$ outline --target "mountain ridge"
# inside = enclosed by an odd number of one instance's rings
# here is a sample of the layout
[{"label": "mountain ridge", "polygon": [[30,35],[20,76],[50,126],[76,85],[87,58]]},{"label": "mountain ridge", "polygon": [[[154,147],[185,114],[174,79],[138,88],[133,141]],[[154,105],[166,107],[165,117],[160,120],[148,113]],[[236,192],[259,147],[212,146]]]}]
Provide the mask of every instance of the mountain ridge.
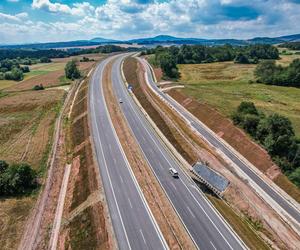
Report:
[{"label": "mountain ridge", "polygon": [[153,37],[139,38],[127,40],[117,40],[100,37],[96,37],[92,39],[88,40],[65,41],[59,42],[38,43],[20,44],[7,45],[7,44],[0,45],[0,48],[13,48],[36,49],[67,48],[89,46],[93,46],[109,44],[135,44],[147,46],[152,46],[162,44],[162,45],[175,44],[179,45],[188,44],[216,45],[221,45],[225,44],[238,45],[259,44],[263,43],[268,44],[275,44],[293,41],[300,41],[300,34],[289,35],[276,37],[256,37],[249,39],[216,39],[194,38],[186,38],[178,37],[167,35],[158,35]]}]

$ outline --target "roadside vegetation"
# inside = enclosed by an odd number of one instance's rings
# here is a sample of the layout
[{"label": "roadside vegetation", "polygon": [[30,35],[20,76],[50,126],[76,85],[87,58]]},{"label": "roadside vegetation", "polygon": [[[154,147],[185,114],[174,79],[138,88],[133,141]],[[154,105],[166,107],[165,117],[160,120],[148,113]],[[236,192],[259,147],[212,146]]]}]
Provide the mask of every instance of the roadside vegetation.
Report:
[{"label": "roadside vegetation", "polygon": [[240,126],[265,148],[282,171],[284,173],[290,178],[293,183],[300,187],[300,146],[299,139],[295,138],[295,133],[290,120],[283,116],[275,113],[267,116],[262,112],[258,111],[253,102],[242,102],[238,107],[236,112],[233,114],[232,118],[235,124]]}]

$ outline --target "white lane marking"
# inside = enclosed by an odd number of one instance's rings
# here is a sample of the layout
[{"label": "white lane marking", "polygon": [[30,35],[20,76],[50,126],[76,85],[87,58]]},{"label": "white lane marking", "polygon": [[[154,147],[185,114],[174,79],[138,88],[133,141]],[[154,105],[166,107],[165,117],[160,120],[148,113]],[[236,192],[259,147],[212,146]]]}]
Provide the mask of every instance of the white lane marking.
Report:
[{"label": "white lane marking", "polygon": [[[111,179],[108,169],[107,164],[102,146],[101,139],[97,122],[94,120],[91,121],[97,126],[93,127],[96,128],[96,132],[98,136],[98,138],[97,136],[99,142],[98,145],[100,146],[101,152],[104,162],[105,169],[108,176],[109,183],[112,191],[113,196],[116,206],[121,223],[126,240],[129,249],[131,249],[131,245],[130,245],[128,237],[124,224],[120,211],[119,207],[115,194]],[[91,109],[93,110],[94,116],[95,118],[96,116],[96,112],[94,106],[94,98],[93,94],[91,96],[91,101],[92,105],[90,105]],[[94,89],[94,84],[91,84],[92,86],[91,90]],[[102,77],[103,68],[101,68],[101,75]],[[92,81],[93,83],[94,81],[94,75]],[[92,93],[93,93],[95,93],[93,90]]]},{"label": "white lane marking", "polygon": [[113,158],[114,163],[116,164],[117,163],[116,158]]},{"label": "white lane marking", "polygon": [[[230,248],[231,249],[233,250],[232,246],[230,244],[225,237],[220,231],[218,228],[209,216],[201,205],[196,198],[189,189],[183,181],[181,180],[182,184],[183,183],[187,190],[193,198],[204,213],[206,216],[210,221],[217,231],[221,236]],[[132,110],[136,115],[141,124],[152,140],[163,156],[171,167],[172,167],[172,165],[166,157],[159,146],[158,145],[146,127],[143,123],[137,112],[134,108],[132,103],[129,100],[129,104]],[[217,213],[213,210],[215,214]],[[225,223],[221,220],[223,223],[223,224]]]},{"label": "white lane marking", "polygon": [[[100,95],[104,103],[106,113],[111,127],[116,141],[120,150],[127,167],[129,171],[130,175],[142,201],[147,211],[149,217],[161,242],[163,246],[163,249],[169,249],[169,248],[161,231],[148,204],[140,187],[132,170],[125,153],[118,137],[114,126],[112,122],[111,117],[108,110],[106,101],[105,100],[104,95]],[[101,89],[103,94],[103,86],[101,83]],[[114,79],[111,80],[114,81]]]},{"label": "white lane marking", "polygon": [[187,208],[192,216],[194,219],[195,217],[195,216],[193,212],[191,210],[189,206],[187,206]]},{"label": "white lane marking", "polygon": [[213,247],[215,250],[217,250],[217,249],[211,241],[210,242],[210,243]]},{"label": "white lane marking", "polygon": [[146,245],[147,245],[142,231],[140,228],[140,232],[142,237],[145,244]]},{"label": "white lane marking", "polygon": [[132,210],[133,207],[132,204],[129,198],[128,199],[129,204]]},{"label": "white lane marking", "polygon": [[171,182],[171,184],[176,191],[177,189],[173,182]]},{"label": "white lane marking", "polygon": [[124,183],[122,176],[121,175],[119,176],[122,183]]}]

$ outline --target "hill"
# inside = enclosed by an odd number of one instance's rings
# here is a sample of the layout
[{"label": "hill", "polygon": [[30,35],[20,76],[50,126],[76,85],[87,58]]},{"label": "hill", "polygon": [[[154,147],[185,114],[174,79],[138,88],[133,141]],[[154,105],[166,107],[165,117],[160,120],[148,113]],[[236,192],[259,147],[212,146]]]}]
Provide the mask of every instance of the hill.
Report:
[{"label": "hill", "polygon": [[9,45],[0,45],[0,48],[13,48],[36,49],[66,48],[89,46],[94,46],[106,44],[122,43],[125,44],[136,44],[148,46],[163,45],[173,45],[193,44],[212,45],[210,46],[228,44],[241,46],[249,44],[277,44],[287,42],[296,41],[300,41],[300,34],[291,35],[276,37],[257,37],[250,39],[214,39],[192,38],[185,38],[166,35],[160,35],[152,37],[127,40],[118,40],[110,39],[99,37],[94,38],[90,40],[82,40],[62,42],[38,43],[29,44]]}]

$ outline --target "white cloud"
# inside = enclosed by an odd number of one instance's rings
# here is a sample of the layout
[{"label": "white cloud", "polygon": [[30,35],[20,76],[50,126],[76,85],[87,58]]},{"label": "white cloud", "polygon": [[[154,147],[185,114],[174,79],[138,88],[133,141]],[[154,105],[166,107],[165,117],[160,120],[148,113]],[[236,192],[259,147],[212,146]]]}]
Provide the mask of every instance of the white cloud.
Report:
[{"label": "white cloud", "polygon": [[42,9],[50,12],[68,14],[78,16],[83,16],[91,13],[94,11],[94,7],[89,3],[88,2],[76,3],[73,4],[73,7],[69,7],[71,6],[65,4],[55,3],[50,2],[50,0],[33,0],[32,4],[32,8],[35,9]]},{"label": "white cloud", "polygon": [[5,21],[15,21],[19,22],[28,17],[28,14],[25,12],[19,13],[15,15],[8,14],[2,13],[0,11],[0,20]]},{"label": "white cloud", "polygon": [[[300,22],[300,5],[286,0],[270,0],[266,1],[256,0],[249,2],[242,0],[171,0],[164,2],[156,0],[108,0],[105,4],[92,6],[88,1],[80,0],[76,3],[67,5],[58,0],[32,0],[32,8],[42,10],[56,14],[57,21],[35,21],[26,19],[26,13],[21,13],[14,15],[0,13],[0,34],[1,40],[22,42],[63,40],[86,39],[96,36],[105,36],[117,39],[124,39],[164,34],[186,37],[221,38],[248,38],[256,36],[275,36],[292,33],[299,33],[299,29],[296,24]],[[245,7],[237,12],[233,7]],[[21,20],[27,20],[22,23],[17,23]],[[246,18],[243,17],[243,11]]]}]

